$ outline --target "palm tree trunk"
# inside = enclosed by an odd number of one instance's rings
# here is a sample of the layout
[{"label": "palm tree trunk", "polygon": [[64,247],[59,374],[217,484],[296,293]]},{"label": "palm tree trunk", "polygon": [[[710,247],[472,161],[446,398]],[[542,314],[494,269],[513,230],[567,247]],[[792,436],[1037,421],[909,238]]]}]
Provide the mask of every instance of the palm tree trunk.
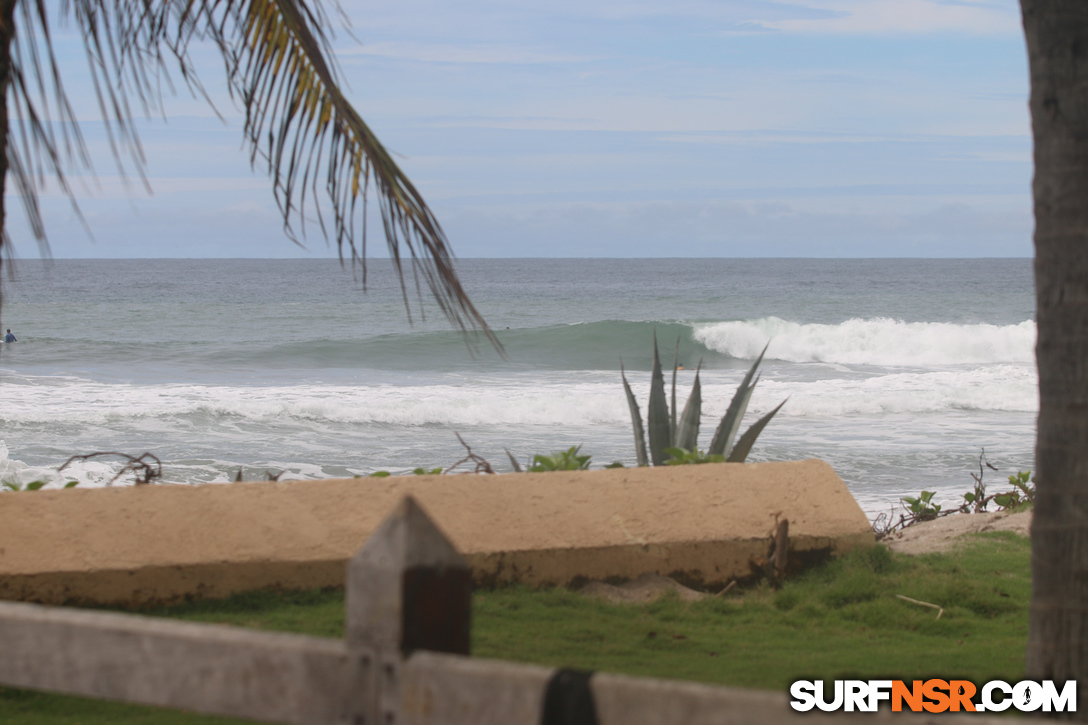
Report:
[{"label": "palm tree trunk", "polygon": [[[1083,0],[1021,0],[1031,76],[1031,110],[1034,139],[1035,270],[1038,335],[1037,350],[1040,396],[1036,455],[1037,489],[1032,537],[1033,586],[1027,654],[1027,677],[1034,679],[1079,680],[1079,703],[1088,703],[1088,526],[1088,3]],[[1077,718],[1086,719],[1088,707],[1080,707]]]}]

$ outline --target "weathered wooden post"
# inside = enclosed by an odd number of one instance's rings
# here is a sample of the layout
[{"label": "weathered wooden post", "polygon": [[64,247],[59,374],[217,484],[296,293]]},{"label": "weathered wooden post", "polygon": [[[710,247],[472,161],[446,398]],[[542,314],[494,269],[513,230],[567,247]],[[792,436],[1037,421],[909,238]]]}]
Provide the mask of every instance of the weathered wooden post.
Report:
[{"label": "weathered wooden post", "polygon": [[406,497],[349,562],[346,586],[346,631],[353,682],[346,720],[351,725],[397,725],[400,721],[400,678],[403,659],[416,649],[468,655],[470,648],[471,604],[471,570],[463,558],[412,497]]}]

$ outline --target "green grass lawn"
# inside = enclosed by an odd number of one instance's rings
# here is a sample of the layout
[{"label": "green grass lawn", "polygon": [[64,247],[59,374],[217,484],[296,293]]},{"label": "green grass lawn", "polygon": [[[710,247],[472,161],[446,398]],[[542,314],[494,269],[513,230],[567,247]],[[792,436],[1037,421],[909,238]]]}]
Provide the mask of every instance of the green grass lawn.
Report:
[{"label": "green grass lawn", "polygon": [[[954,554],[907,557],[892,554],[882,547],[854,553],[789,582],[777,591],[764,586],[688,604],[672,597],[647,605],[611,605],[562,589],[534,590],[518,587],[476,592],[474,599],[473,656],[784,691],[794,679],[882,678],[899,679],[938,677],[981,681],[1022,679],[1030,587],[1029,541],[1008,532],[980,535]],[[343,594],[339,590],[287,593],[250,593],[223,600],[140,612],[149,615],[334,637],[343,635]],[[236,721],[0,688],[0,723],[85,725],[118,724],[228,723]],[[944,613],[897,599],[898,594],[944,607]]]}]

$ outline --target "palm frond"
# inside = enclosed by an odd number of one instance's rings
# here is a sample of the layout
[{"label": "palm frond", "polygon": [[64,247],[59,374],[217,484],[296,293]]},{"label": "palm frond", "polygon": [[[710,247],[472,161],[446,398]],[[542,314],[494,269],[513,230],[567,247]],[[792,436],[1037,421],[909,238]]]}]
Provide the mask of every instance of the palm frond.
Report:
[{"label": "palm frond", "polygon": [[[335,240],[340,258],[360,267],[366,285],[368,195],[373,185],[392,262],[399,276],[404,303],[410,318],[409,275],[423,317],[422,287],[426,285],[441,312],[459,329],[483,334],[500,352],[502,347],[468,297],[454,269],[452,249],[434,213],[341,91],[329,41],[328,19],[319,0],[61,0],[59,19],[74,22],[82,36],[91,76],[115,161],[123,174],[129,169],[143,178],[144,157],[132,119],[131,99],[146,114],[162,109],[163,89],[173,90],[168,69],[174,65],[192,94],[208,98],[188,56],[193,41],[209,40],[221,51],[231,92],[245,110],[244,133],[250,147],[252,164],[268,172],[288,236],[297,243],[306,237],[306,216],[312,210],[324,235]],[[36,193],[50,176],[74,200],[66,175],[73,168],[91,169],[91,162],[64,89],[52,42],[51,23],[44,0],[25,0],[19,4],[19,30],[13,42],[11,84],[15,128],[7,132],[9,167],[37,240],[47,249]]]}]

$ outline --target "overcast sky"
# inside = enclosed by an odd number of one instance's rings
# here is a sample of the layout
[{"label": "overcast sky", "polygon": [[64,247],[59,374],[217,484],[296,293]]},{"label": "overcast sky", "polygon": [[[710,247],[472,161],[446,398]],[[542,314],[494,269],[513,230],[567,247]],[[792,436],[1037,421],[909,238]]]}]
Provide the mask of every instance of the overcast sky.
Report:
[{"label": "overcast sky", "polygon": [[[343,0],[358,42],[341,31],[335,44],[352,101],[433,207],[461,257],[1031,256],[1031,149],[1026,58],[1017,0],[572,0],[527,1]],[[99,189],[80,200],[96,240],[87,239],[63,198],[43,198],[54,257],[324,257],[336,254],[317,236],[301,250],[285,238],[266,177],[250,170],[238,113],[223,93],[216,96],[227,122],[184,94],[167,103],[168,118],[141,123],[153,196],[120,184],[106,155],[98,161]],[[11,228],[21,258],[38,255],[12,198]],[[90,140],[101,139],[92,102],[75,89]],[[206,87],[222,87],[222,64],[201,67]]]}]

